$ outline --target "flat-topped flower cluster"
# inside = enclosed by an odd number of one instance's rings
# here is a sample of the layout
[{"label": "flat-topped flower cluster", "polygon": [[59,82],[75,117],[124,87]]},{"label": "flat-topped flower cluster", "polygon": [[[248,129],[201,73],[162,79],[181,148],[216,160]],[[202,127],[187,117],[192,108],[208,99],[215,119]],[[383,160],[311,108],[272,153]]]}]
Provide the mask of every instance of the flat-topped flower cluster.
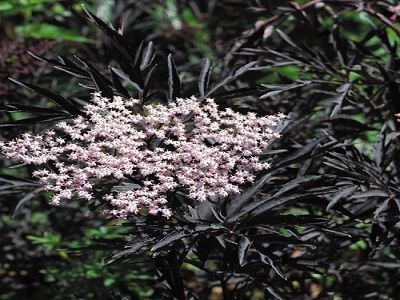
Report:
[{"label": "flat-topped flower cluster", "polygon": [[[57,204],[64,200],[76,197],[90,200],[97,185],[111,184],[110,191],[103,198],[114,207],[110,212],[120,218],[143,211],[153,215],[160,214],[169,218],[172,212],[168,207],[168,196],[171,192],[178,191],[192,199],[203,201],[216,196],[223,197],[240,192],[240,187],[243,183],[255,181],[255,172],[269,168],[268,163],[259,161],[259,155],[266,149],[273,138],[278,138],[275,128],[284,115],[280,114],[262,117],[257,117],[254,113],[240,114],[230,109],[220,110],[213,99],[207,99],[202,103],[194,97],[187,99],[179,99],[166,105],[149,105],[141,107],[138,100],[115,97],[111,100],[95,93],[91,103],[85,106],[85,116],[80,116],[69,122],[61,122],[40,136],[27,133],[15,140],[7,142],[0,142],[0,149],[9,158],[16,159],[28,164],[40,165],[43,167],[32,174],[45,185],[45,189],[53,192],[52,203]],[[118,189],[112,188],[129,181],[137,183],[131,184],[131,188]]]}]

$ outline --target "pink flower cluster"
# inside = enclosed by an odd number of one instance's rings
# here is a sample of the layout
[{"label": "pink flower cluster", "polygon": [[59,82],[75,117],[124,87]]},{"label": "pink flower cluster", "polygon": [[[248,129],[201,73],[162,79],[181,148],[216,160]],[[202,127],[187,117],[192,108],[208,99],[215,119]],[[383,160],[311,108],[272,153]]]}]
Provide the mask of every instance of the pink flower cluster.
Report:
[{"label": "pink flower cluster", "polygon": [[[54,130],[50,130],[41,135],[25,134],[18,139],[8,142],[0,142],[0,149],[7,157],[19,160],[27,164],[43,165],[42,169],[33,173],[44,184],[46,189],[55,193],[51,202],[57,205],[60,201],[74,197],[92,199],[95,185],[111,183],[110,192],[103,197],[113,206],[111,213],[119,217],[140,213],[160,214],[168,218],[172,213],[167,204],[167,192],[179,191],[192,199],[204,201],[212,197],[223,197],[240,192],[240,184],[255,181],[255,172],[270,167],[267,163],[259,161],[259,156],[269,145],[271,139],[280,137],[274,130],[277,124],[285,116],[281,114],[263,117],[258,117],[253,113],[243,115],[228,109],[220,111],[213,99],[206,99],[203,104],[194,97],[187,99],[179,99],[167,105],[148,105],[140,108],[138,100],[116,97],[112,99],[104,98],[99,94],[95,94],[91,104],[85,106],[86,117],[79,116],[70,122],[59,122]],[[129,188],[118,189],[114,187],[128,181],[141,183],[128,185]]]}]

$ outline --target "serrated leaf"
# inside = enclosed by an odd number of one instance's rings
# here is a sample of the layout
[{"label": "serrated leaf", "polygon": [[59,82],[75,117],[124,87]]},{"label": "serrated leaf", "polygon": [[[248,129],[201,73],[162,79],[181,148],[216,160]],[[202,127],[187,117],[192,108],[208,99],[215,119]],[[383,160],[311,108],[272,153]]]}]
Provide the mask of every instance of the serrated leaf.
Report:
[{"label": "serrated leaf", "polygon": [[126,97],[130,97],[129,93],[126,89],[122,84],[119,77],[111,67],[110,66],[110,71],[112,79],[113,85],[115,89],[116,90],[124,96]]},{"label": "serrated leaf", "polygon": [[350,199],[368,198],[373,197],[387,197],[389,196],[387,192],[382,190],[376,189],[372,190],[370,190],[363,192],[357,193],[351,196]]},{"label": "serrated leaf", "polygon": [[108,98],[113,98],[113,91],[111,87],[110,87],[112,84],[110,80],[103,75],[98,71],[96,69],[93,65],[88,62],[77,56],[75,56],[80,62],[86,66],[89,73],[96,87],[97,91],[101,92],[102,96]]},{"label": "serrated leaf", "polygon": [[57,121],[66,119],[71,118],[71,115],[63,114],[54,114],[50,115],[43,115],[36,117],[23,119],[21,120],[11,121],[3,123],[0,123],[0,128],[3,127],[10,127],[28,125],[36,124],[42,122],[46,122]]},{"label": "serrated leaf", "polygon": [[343,199],[351,195],[356,191],[358,187],[356,186],[351,186],[340,190],[340,191],[334,194],[327,207],[326,210],[330,210]]},{"label": "serrated leaf", "polygon": [[[133,51],[133,50],[119,33],[112,29],[105,23],[90,11],[84,7],[84,11],[88,16],[90,20],[97,24],[97,25],[109,38],[116,51],[114,54],[114,57],[118,62],[124,73],[126,73],[131,81],[134,82],[142,89],[144,81],[140,68],[140,64],[138,60],[141,53],[141,49],[138,51]],[[130,55],[135,52],[136,55]]]},{"label": "serrated leaf", "polygon": [[177,72],[175,64],[172,57],[172,54],[169,54],[168,57],[168,97],[169,101],[172,101],[182,96],[181,88],[181,84],[179,76]]},{"label": "serrated leaf", "polygon": [[237,79],[248,71],[258,63],[256,62],[250,62],[234,71],[229,75],[219,82],[214,85],[206,94],[205,97],[208,97],[225,85]]},{"label": "serrated leaf", "polygon": [[336,90],[338,93],[332,102],[333,103],[335,103],[335,105],[330,115],[330,119],[334,118],[338,113],[342,107],[343,105],[343,103],[350,90],[351,86],[350,82],[342,85]]},{"label": "serrated leaf", "polygon": [[265,242],[271,244],[293,245],[305,245],[314,246],[312,243],[305,241],[292,237],[288,237],[282,236],[275,234],[260,234],[258,235],[254,235],[251,239],[255,242]]},{"label": "serrated leaf", "polygon": [[304,176],[297,178],[294,179],[285,184],[279,191],[272,196],[273,197],[278,197],[300,186],[304,186],[307,184],[312,183],[321,179],[323,177],[320,175],[311,175],[307,176]]},{"label": "serrated leaf", "polygon": [[18,112],[39,113],[44,113],[49,115],[54,113],[55,114],[63,114],[63,111],[55,109],[49,108],[45,108],[33,106],[18,104],[2,104],[4,105],[0,105],[0,111],[14,112]]},{"label": "serrated leaf", "polygon": [[310,157],[312,152],[321,142],[324,138],[319,138],[321,139],[316,139],[307,144],[291,153],[279,160],[279,163],[275,166],[272,168],[279,168],[286,165],[289,165],[305,158],[309,158]]},{"label": "serrated leaf", "polygon": [[249,250],[252,243],[248,237],[244,236],[242,236],[239,241],[238,248],[238,255],[239,265],[242,266],[245,264],[248,251]]},{"label": "serrated leaf", "polygon": [[210,77],[211,70],[212,68],[212,64],[210,59],[206,59],[203,65],[199,78],[198,85],[199,89],[200,97],[204,97],[207,91]]},{"label": "serrated leaf", "polygon": [[251,212],[252,215],[256,216],[270,210],[274,208],[291,202],[299,199],[306,196],[303,194],[293,194],[295,195],[283,196],[285,197],[270,198],[259,201],[245,208],[245,212]]},{"label": "serrated leaf", "polygon": [[37,193],[43,190],[43,187],[40,187],[28,193],[21,198],[14,209],[12,216],[14,218],[18,215],[27,202],[35,197]]},{"label": "serrated leaf", "polygon": [[260,252],[261,248],[258,252],[261,262],[262,262],[267,265],[271,266],[274,271],[282,278],[286,280],[286,276],[283,271],[279,263],[274,260],[274,255],[271,253],[268,254]]},{"label": "serrated leaf", "polygon": [[269,178],[270,178],[271,174],[266,174],[268,175],[265,175],[257,182],[254,185],[247,189],[243,192],[233,197],[229,202],[227,206],[227,212],[228,220],[230,221],[234,221],[240,216],[236,216],[236,215],[252,198],[262,187]]},{"label": "serrated leaf", "polygon": [[141,60],[140,68],[141,70],[145,70],[149,68],[153,63],[156,53],[156,49],[153,42],[151,40],[147,45],[145,49],[144,48],[144,53],[142,57],[142,62]]},{"label": "serrated leaf", "polygon": [[155,252],[160,249],[170,245],[175,242],[180,240],[185,237],[186,237],[191,234],[190,233],[186,231],[179,231],[175,232],[172,232],[168,234],[164,237],[158,242],[152,246],[151,251],[154,252]]},{"label": "serrated leaf", "polygon": [[80,107],[78,104],[74,103],[70,100],[63,97],[47,89],[37,86],[36,85],[18,81],[14,79],[10,78],[11,81],[17,84],[27,88],[40,94],[48,98],[54,102],[73,115],[82,115],[84,114],[80,111]]},{"label": "serrated leaf", "polygon": [[135,82],[131,80],[131,78],[121,70],[113,67],[111,67],[111,70],[120,77],[125,80],[136,90],[140,93],[142,93],[143,92],[141,88],[138,83]]}]

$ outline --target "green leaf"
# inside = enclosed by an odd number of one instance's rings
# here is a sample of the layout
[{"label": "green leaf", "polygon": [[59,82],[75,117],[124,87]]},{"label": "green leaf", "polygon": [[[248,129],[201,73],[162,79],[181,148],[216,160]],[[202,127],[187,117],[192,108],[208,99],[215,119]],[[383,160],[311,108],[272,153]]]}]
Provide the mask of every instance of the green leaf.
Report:
[{"label": "green leaf", "polygon": [[16,32],[23,37],[27,38],[27,37],[39,39],[50,39],[55,40],[75,42],[82,43],[94,43],[94,41],[88,38],[79,35],[69,30],[61,28],[57,26],[49,24],[44,23],[40,24],[36,23],[31,23],[33,24],[21,25],[16,27]]},{"label": "green leaf", "polygon": [[114,284],[115,283],[115,279],[113,278],[105,278],[103,282],[104,286],[108,287]]},{"label": "green leaf", "polygon": [[364,240],[360,240],[350,245],[349,248],[352,250],[365,250],[367,248],[367,244]]},{"label": "green leaf", "polygon": [[6,1],[2,1],[1,3],[0,1],[0,12],[2,11],[6,11],[12,9],[13,7],[13,5]]}]

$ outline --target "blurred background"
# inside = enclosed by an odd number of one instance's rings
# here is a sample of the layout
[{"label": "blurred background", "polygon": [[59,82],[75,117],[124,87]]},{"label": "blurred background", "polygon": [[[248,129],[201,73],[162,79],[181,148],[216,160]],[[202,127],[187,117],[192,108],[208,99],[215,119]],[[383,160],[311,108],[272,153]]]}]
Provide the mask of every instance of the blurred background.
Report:
[{"label": "blurred background", "polygon": [[[161,59],[173,53],[187,95],[195,94],[196,79],[204,57],[214,60],[213,77],[220,77],[227,69],[257,57],[268,62],[268,57],[257,51],[266,45],[278,51],[290,48],[284,38],[272,32],[276,26],[311,49],[319,49],[333,65],[324,67],[336,69],[337,77],[331,75],[329,81],[341,80],[339,73],[354,81],[368,76],[347,67],[351,62],[344,49],[359,49],[375,55],[376,61],[384,64],[389,61],[387,46],[398,42],[399,38],[394,28],[365,11],[366,7],[353,5],[355,1],[335,1],[343,6],[315,1],[163,0],[106,0],[102,1],[0,0],[0,105],[11,103],[46,105],[46,101],[8,80],[9,77],[47,87],[60,94],[80,98],[85,94],[85,87],[77,84],[77,80],[33,57],[29,52],[52,59],[71,57],[76,54],[104,71],[113,60],[113,53],[108,40],[88,20],[83,12],[83,5],[126,37],[135,48],[143,41],[154,41]],[[110,228],[102,217],[86,207],[73,204],[60,208],[49,206],[47,193],[35,194],[29,186],[30,167],[9,168],[10,162],[0,160],[0,174],[3,186],[0,190],[0,299],[159,299],[154,288],[156,284],[149,262],[144,259],[127,264],[113,265],[104,269],[103,260],[111,251],[97,246],[90,250],[90,245],[125,235],[124,228]],[[367,123],[382,125],[383,119],[375,115],[371,117],[361,109],[356,115],[354,123],[343,123],[341,128],[324,123],[331,112],[324,103],[337,91],[338,85],[328,86],[321,80],[327,77],[320,76],[319,92],[315,94],[306,89],[298,93],[295,85],[290,95],[270,95],[268,102],[255,102],[253,98],[233,103],[240,109],[248,109],[265,113],[280,111],[300,117],[314,110],[314,127],[306,128],[298,135],[306,142],[325,129],[341,135]],[[301,293],[313,299],[361,299],[356,294],[363,289],[367,293],[392,280],[389,275],[373,273],[368,272],[343,278],[333,275],[323,278],[318,274],[308,277]],[[237,85],[245,89],[249,83],[275,85],[286,85],[313,77],[306,72],[311,70],[297,64],[282,63],[247,75]],[[396,24],[400,10],[394,1],[377,1],[375,9],[390,23]],[[366,243],[361,238],[346,246],[344,257],[365,257]],[[367,130],[357,137],[361,151],[371,151],[378,130]],[[2,138],[12,138],[32,128],[28,126],[0,127]],[[2,121],[17,121],[26,119],[26,113],[16,110],[13,114],[6,113],[1,116]],[[220,299],[221,290],[215,289],[209,293],[211,299]],[[371,91],[360,91],[360,95],[370,99]],[[89,246],[89,251],[71,251],[82,246]],[[245,299],[264,299],[262,295],[254,294]],[[293,47],[290,54],[297,59],[298,48]],[[340,35],[342,44],[335,43],[334,35]],[[280,14],[286,16],[279,20],[271,20]],[[325,119],[320,122],[315,121],[322,113]],[[305,12],[308,5],[313,8],[309,15]],[[160,85],[166,85],[166,79],[160,78]],[[376,28],[382,31],[382,35],[376,35]],[[384,117],[390,116],[392,111],[386,111]],[[188,267],[189,280],[193,270]],[[364,5],[371,1],[357,1]],[[358,292],[351,291],[355,285]],[[17,178],[26,178],[18,183]],[[12,181],[13,189],[9,190]]]}]

